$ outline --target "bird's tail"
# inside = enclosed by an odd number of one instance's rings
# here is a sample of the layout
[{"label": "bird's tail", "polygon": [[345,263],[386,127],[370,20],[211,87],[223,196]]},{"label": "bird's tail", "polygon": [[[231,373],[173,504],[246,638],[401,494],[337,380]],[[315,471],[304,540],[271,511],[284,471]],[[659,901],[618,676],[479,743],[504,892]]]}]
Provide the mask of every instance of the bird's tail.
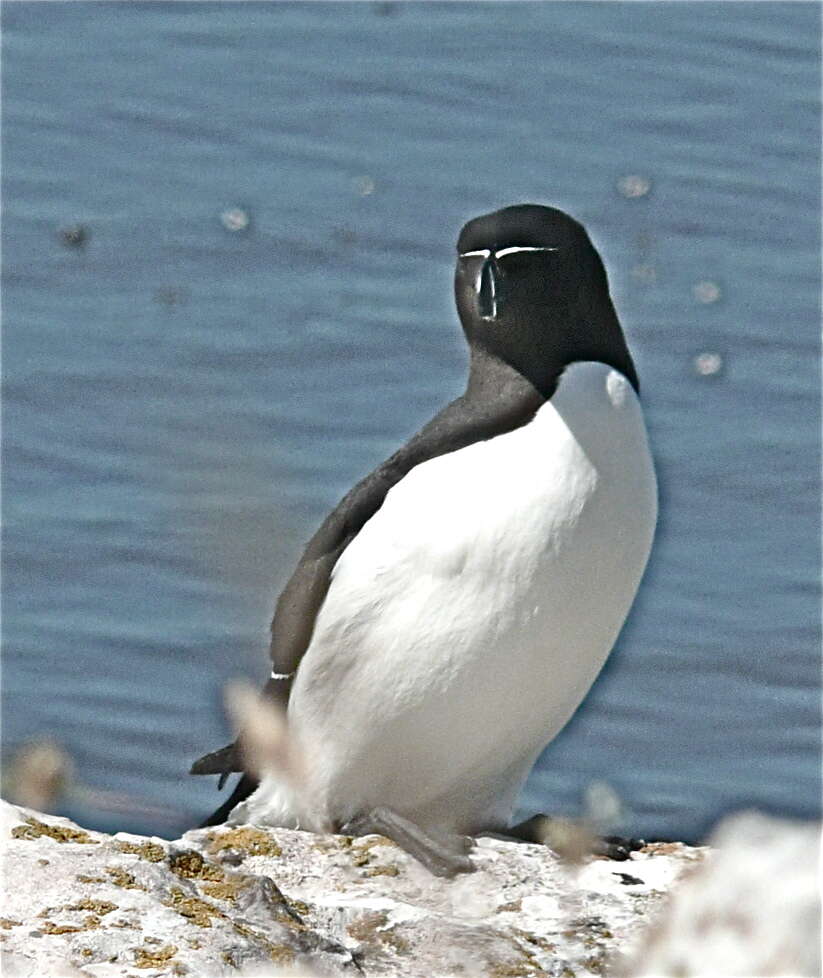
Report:
[{"label": "bird's tail", "polygon": [[202,828],[222,824],[226,821],[231,811],[254,792],[258,785],[258,781],[249,775],[244,773],[237,783],[230,797],[206,819],[198,826]]},{"label": "bird's tail", "polygon": [[254,792],[264,774],[284,781],[300,796],[306,792],[307,780],[302,751],[289,731],[284,707],[268,695],[268,689],[259,695],[248,683],[235,682],[226,687],[226,707],[240,735],[236,741],[195,761],[190,770],[191,775],[220,774],[218,788],[222,788],[229,774],[235,772],[243,772],[230,797],[200,827],[224,823],[232,810]]}]

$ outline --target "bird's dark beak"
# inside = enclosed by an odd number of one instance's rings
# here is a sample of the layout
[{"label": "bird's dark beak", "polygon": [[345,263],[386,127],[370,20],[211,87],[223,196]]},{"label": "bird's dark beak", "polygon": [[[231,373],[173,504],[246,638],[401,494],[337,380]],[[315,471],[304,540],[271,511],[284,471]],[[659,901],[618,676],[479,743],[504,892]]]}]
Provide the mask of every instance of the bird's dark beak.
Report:
[{"label": "bird's dark beak", "polygon": [[478,284],[478,306],[480,314],[483,319],[494,319],[497,314],[497,310],[499,286],[499,271],[493,254],[485,259],[481,271]]}]

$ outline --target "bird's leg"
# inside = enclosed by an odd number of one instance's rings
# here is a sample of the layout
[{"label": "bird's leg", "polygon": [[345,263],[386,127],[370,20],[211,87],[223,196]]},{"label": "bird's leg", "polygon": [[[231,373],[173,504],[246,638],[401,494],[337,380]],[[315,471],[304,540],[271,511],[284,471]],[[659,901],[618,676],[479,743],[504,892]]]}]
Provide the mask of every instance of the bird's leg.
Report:
[{"label": "bird's leg", "polygon": [[[545,814],[538,814],[506,830],[505,836],[521,842],[551,845],[552,838],[555,833],[554,826],[559,821]],[[611,835],[609,836],[594,836],[591,840],[591,854],[619,861],[628,860],[631,852],[641,849],[645,843],[641,840]]]},{"label": "bird's leg", "polygon": [[426,832],[413,822],[386,807],[377,807],[369,812],[354,817],[339,829],[342,834],[357,836],[372,834],[382,835],[390,839],[425,866],[434,876],[450,877],[462,872],[472,872],[476,868],[467,855],[472,845],[472,840],[464,836],[434,836]]}]

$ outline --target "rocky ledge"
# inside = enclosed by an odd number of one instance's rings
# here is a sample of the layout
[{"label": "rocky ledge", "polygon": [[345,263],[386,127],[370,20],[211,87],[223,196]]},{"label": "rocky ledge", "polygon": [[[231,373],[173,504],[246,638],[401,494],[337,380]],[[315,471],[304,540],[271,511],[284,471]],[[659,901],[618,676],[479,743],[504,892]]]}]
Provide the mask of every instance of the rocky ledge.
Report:
[{"label": "rocky ledge", "polygon": [[[472,855],[478,871],[449,880],[435,879],[390,842],[377,835],[356,839],[246,826],[191,831],[175,842],[120,833],[111,836],[84,829],[68,820],[1,803],[5,893],[0,926],[4,976],[151,976],[274,975],[528,978],[541,975],[568,978],[614,974],[708,974],[690,969],[687,952],[668,968],[679,938],[668,933],[666,920],[678,915],[678,935],[696,919],[689,906],[712,918],[685,940],[685,951],[697,942],[703,952],[712,944],[712,925],[723,913],[698,894],[709,892],[718,853],[677,843],[648,845],[622,864],[598,858],[570,868],[546,848],[480,838]],[[816,933],[809,947],[797,934],[806,924],[797,918],[799,892],[813,918],[816,906],[816,833],[802,827],[804,886],[778,887],[786,915],[791,913],[797,941],[815,958]],[[681,887],[687,898],[648,928],[685,869],[695,870]],[[713,974],[806,974],[802,967],[795,971],[713,970]],[[776,967],[787,948],[774,939],[770,967]],[[728,902],[729,885],[718,888],[715,879],[715,901]],[[750,946],[758,934],[744,933],[736,944]],[[731,929],[750,926],[739,912]],[[747,892],[756,887],[757,873],[748,873]],[[764,819],[748,815],[762,834]],[[728,945],[728,927],[719,946]],[[697,884],[698,897],[687,895]]]}]

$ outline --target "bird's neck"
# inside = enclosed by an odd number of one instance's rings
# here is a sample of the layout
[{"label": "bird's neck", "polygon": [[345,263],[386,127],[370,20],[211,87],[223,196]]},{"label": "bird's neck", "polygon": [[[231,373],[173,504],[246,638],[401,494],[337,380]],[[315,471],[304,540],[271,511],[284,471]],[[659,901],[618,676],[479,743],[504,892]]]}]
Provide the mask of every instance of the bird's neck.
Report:
[{"label": "bird's neck", "polygon": [[473,347],[470,354],[469,375],[465,396],[467,400],[489,404],[508,402],[534,403],[536,409],[555,392],[562,368],[536,383],[526,377],[513,366],[481,347]]}]

